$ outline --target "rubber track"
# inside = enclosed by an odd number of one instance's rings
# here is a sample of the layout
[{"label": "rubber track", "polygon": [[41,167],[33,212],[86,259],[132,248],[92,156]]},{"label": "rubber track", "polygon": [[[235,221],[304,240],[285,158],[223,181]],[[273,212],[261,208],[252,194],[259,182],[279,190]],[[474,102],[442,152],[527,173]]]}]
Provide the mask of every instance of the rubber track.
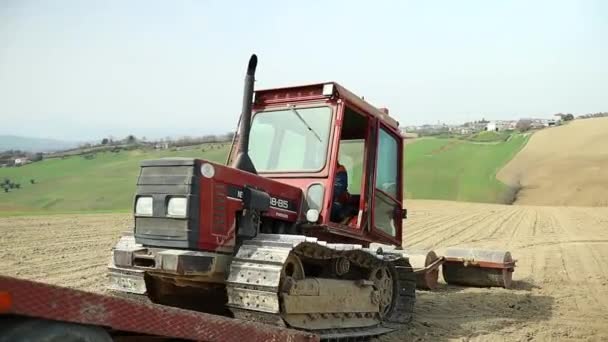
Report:
[{"label": "rubber track", "polygon": [[[269,234],[260,234],[256,238],[244,242],[234,259],[227,284],[227,290],[263,293],[267,296],[276,296],[278,303],[279,293],[279,286],[275,273],[271,269],[277,270],[289,253],[302,254],[306,251],[310,254],[316,254],[322,259],[327,259],[331,257],[344,256],[355,262],[363,260],[369,269],[387,264],[396,281],[393,293],[397,297],[392,311],[379,325],[368,327],[343,329],[311,330],[311,332],[320,335],[322,340],[333,341],[362,341],[389,332],[403,324],[407,324],[412,320],[415,301],[415,277],[408,259],[395,250],[386,251],[379,254],[375,251],[350,244],[330,244],[310,237],[289,235]],[[277,307],[274,312],[265,312],[257,310],[255,306],[241,302],[232,302],[236,299],[229,295],[229,305],[236,318],[247,320],[253,320],[267,324],[282,326],[286,326]],[[266,282],[259,283],[259,278],[253,270],[257,270],[264,272]]]}]

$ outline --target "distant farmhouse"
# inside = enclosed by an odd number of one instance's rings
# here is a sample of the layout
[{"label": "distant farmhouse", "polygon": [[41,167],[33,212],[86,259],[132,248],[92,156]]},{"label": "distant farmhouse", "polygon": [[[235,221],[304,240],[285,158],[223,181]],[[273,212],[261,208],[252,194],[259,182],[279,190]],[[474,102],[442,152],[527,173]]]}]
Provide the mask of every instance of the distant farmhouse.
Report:
[{"label": "distant farmhouse", "polygon": [[13,164],[16,166],[21,166],[27,164],[29,162],[28,158],[24,157],[19,157],[21,158],[15,158]]},{"label": "distant farmhouse", "polygon": [[[417,126],[406,126],[401,128],[402,134],[405,138],[413,137],[413,133],[419,136],[429,136],[445,134],[466,136],[478,133],[484,131],[506,131],[536,129],[540,129],[560,124],[562,119],[548,119],[523,118],[518,120],[498,120],[488,121],[484,119],[472,122],[468,122],[458,125],[450,125],[442,123],[434,124],[428,124]],[[517,126],[521,123],[521,127]]]},{"label": "distant farmhouse", "polygon": [[559,122],[554,119],[541,119],[527,118],[525,119],[521,119],[522,121],[526,121],[530,123],[530,128],[535,129],[540,129],[548,127],[557,125]]},{"label": "distant farmhouse", "polygon": [[15,157],[8,156],[0,158],[0,167],[16,167],[25,165],[31,162],[29,158],[28,158],[24,156]]},{"label": "distant farmhouse", "polygon": [[514,130],[516,129],[517,121],[515,120],[495,120],[497,121],[492,121],[488,122],[485,128],[485,131],[499,131]]}]

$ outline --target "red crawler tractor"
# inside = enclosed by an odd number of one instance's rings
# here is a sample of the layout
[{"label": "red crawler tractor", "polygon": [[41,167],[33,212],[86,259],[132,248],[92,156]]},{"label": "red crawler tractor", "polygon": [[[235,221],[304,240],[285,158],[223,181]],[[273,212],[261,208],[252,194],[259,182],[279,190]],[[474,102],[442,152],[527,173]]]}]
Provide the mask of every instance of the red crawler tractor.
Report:
[{"label": "red crawler tractor", "polygon": [[240,129],[226,166],[199,159],[161,159],[142,162],[134,203],[135,228],[116,243],[109,268],[110,288],[117,291],[147,295],[156,305],[0,276],[0,341],[107,341],[124,338],[141,340],[162,338],[213,341],[317,341],[321,338],[355,340],[388,332],[395,325],[409,322],[413,313],[416,287],[430,289],[436,287],[440,266],[446,282],[464,285],[509,287],[515,264],[509,252],[450,248],[441,257],[428,250],[401,249],[403,229],[403,143],[397,122],[384,110],[371,105],[334,82],[253,92],[254,74],[258,58],[253,55],[247,69]]},{"label": "red crawler tractor", "polygon": [[134,202],[135,226],[133,232],[122,237],[114,249],[109,275],[113,290],[147,295],[154,302],[310,331],[325,337],[369,336],[384,332],[390,324],[407,323],[412,317],[416,286],[430,288],[435,286],[441,263],[446,281],[472,285],[509,286],[514,264],[508,252],[456,251],[454,255],[437,256],[431,251],[409,252],[401,248],[405,210],[403,206],[403,141],[397,121],[388,115],[388,109],[378,109],[338,84],[331,82],[301,86],[254,91],[254,77],[258,58],[253,54],[247,69],[239,133],[234,141],[227,165],[196,159],[164,159],[143,161]]}]

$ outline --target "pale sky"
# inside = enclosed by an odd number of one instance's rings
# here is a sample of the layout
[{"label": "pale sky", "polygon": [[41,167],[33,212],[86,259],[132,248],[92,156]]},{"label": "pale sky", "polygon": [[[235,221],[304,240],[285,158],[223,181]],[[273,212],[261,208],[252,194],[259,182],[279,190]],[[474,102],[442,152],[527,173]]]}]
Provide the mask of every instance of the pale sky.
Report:
[{"label": "pale sky", "polygon": [[133,134],[152,138],[227,132],[234,129],[240,109],[243,76],[249,55],[255,51],[259,58],[256,88],[335,80],[380,107],[387,106],[402,125],[442,122],[455,123],[486,118],[548,117],[557,112],[588,113],[608,110],[608,1],[296,1],[40,1],[0,0],[0,133],[77,140]]}]

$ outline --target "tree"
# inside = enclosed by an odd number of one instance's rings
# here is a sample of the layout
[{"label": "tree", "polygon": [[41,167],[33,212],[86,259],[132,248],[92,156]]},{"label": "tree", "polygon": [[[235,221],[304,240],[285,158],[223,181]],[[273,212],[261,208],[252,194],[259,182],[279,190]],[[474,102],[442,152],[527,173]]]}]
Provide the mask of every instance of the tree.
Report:
[{"label": "tree", "polygon": [[570,121],[574,119],[574,118],[573,114],[567,114],[562,117],[563,119],[563,121]]},{"label": "tree", "polygon": [[531,129],[532,125],[532,121],[528,119],[520,119],[516,124],[516,129],[523,132],[528,130]]},{"label": "tree", "polygon": [[36,153],[31,159],[32,162],[37,162],[43,160],[43,153]]},{"label": "tree", "polygon": [[128,135],[126,139],[128,145],[129,144],[134,144],[136,141],[136,139],[134,135]]},{"label": "tree", "polygon": [[224,138],[226,142],[227,141],[232,141],[234,139],[235,133],[233,132],[228,132],[230,133],[226,133]]},{"label": "tree", "polygon": [[109,139],[107,138],[103,138],[101,142],[102,145],[107,145],[109,143]]}]

